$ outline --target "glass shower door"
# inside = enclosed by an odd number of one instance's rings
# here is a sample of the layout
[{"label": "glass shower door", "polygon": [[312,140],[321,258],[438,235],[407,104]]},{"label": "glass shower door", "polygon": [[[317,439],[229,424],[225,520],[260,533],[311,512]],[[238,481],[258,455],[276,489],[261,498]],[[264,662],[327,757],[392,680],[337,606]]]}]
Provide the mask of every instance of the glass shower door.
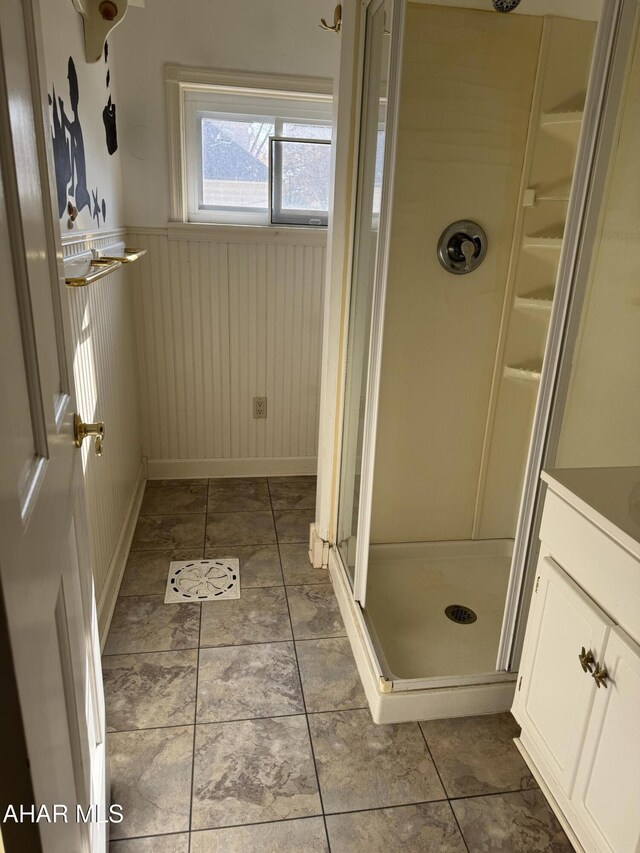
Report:
[{"label": "glass shower door", "polygon": [[366,20],[363,87],[353,265],[349,317],[338,517],[338,547],[352,584],[355,584],[356,557],[359,527],[365,422],[374,295],[378,267],[385,144],[389,116],[388,103],[389,75],[392,39],[393,0],[372,0],[367,9]]}]

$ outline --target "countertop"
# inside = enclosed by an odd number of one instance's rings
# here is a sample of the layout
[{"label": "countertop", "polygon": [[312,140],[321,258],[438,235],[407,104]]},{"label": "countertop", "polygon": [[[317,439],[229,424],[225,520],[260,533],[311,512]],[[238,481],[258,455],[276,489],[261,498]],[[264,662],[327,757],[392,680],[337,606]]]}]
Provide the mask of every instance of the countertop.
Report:
[{"label": "countertop", "polygon": [[552,469],[543,471],[541,477],[553,491],[587,517],[591,518],[601,527],[631,552],[640,556],[640,467],[608,467],[604,468],[582,468]]}]

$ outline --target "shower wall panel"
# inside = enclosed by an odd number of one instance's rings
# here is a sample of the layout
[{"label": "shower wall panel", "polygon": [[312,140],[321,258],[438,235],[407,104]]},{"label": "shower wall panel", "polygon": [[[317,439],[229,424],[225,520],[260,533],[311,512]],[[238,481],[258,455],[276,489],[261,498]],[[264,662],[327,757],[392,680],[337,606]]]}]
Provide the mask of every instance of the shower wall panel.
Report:
[{"label": "shower wall panel", "polygon": [[[504,297],[542,25],[540,18],[410,4],[408,8],[404,53],[377,441],[371,542],[470,539],[502,305]],[[467,276],[453,276],[440,267],[436,254],[437,238],[448,224],[463,217],[477,221],[488,234],[488,253],[483,265]]]}]

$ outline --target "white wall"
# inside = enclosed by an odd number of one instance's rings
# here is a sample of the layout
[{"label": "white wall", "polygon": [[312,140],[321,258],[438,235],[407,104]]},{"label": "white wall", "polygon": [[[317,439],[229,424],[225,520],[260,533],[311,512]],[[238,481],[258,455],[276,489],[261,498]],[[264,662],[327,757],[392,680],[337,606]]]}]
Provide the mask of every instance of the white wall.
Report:
[{"label": "white wall", "polygon": [[[103,111],[110,95],[116,106],[116,119],[119,126],[119,96],[112,50],[107,63],[102,59],[95,63],[86,63],[85,56],[82,17],[76,12],[71,0],[41,0],[40,5],[47,86],[50,96],[55,86],[56,101],[62,97],[68,117],[73,120],[68,81],[68,62],[71,55],[77,72],[79,93],[78,112],[85,150],[87,187],[89,194],[96,190],[99,201],[106,200],[106,223],[101,216],[97,221],[85,207],[79,214],[71,233],[106,227],[115,228],[123,225],[123,197],[122,193],[121,148],[109,155],[107,148]],[[61,230],[63,234],[70,233],[67,227],[67,214],[61,216]],[[110,84],[106,85],[107,70],[110,70]],[[52,107],[48,112],[52,118]]]},{"label": "white wall", "polygon": [[[105,424],[104,455],[97,458],[89,441],[82,446],[86,501],[100,632],[104,638],[119,585],[137,513],[144,472],[142,466],[138,401],[139,395],[135,357],[130,269],[124,267],[90,286],[68,289],[73,349],[73,363],[78,409],[85,421],[103,420]],[[79,244],[65,244],[64,254],[71,254],[90,245],[100,249],[114,240],[111,234]]]},{"label": "white wall", "polygon": [[[269,230],[258,238],[240,229],[209,229],[205,225],[177,236],[166,233],[170,211],[164,67],[167,63],[216,69],[331,78],[338,62],[339,37],[318,27],[321,17],[333,16],[333,4],[322,0],[240,0],[226,4],[203,0],[147,0],[146,8],[130,7],[124,21],[112,36],[120,91],[118,113],[124,178],[125,218],[131,243],[146,246],[150,252],[132,271],[144,449],[151,477],[315,472],[317,448],[322,293],[324,288],[325,234],[296,235],[284,228],[277,238]],[[256,421],[252,415],[252,396],[268,396],[268,419]]]},{"label": "white wall", "polygon": [[[128,269],[122,269],[85,288],[68,288],[71,340],[78,411],[86,422],[104,420],[106,433],[104,457],[96,457],[88,441],[82,448],[87,513],[101,637],[105,635],[123,569],[141,490],[143,473],[139,421],[137,372],[135,362],[131,284]],[[82,19],[69,0],[43,0],[40,4],[46,76],[49,92],[63,98],[67,114],[73,119],[67,78],[69,55],[73,58],[77,73],[79,94],[78,107],[86,159],[87,187],[90,193],[97,189],[100,202],[104,196],[106,207],[106,224],[100,216],[98,223],[87,209],[81,211],[73,229],[68,229],[66,213],[60,219],[64,256],[93,247],[102,248],[123,238],[123,196],[120,147],[112,156],[108,153],[102,113],[110,92],[119,119],[119,101],[111,43],[108,65],[104,60],[89,64],[85,60]],[[110,71],[110,86],[106,85],[107,67]]]},{"label": "white wall", "polygon": [[333,77],[339,57],[339,36],[321,30],[318,25],[321,17],[332,17],[334,4],[325,0],[235,0],[229,3],[218,3],[207,0],[148,0],[145,8],[129,7],[126,18],[112,35],[120,83],[119,119],[123,154],[126,224],[132,226],[165,226],[169,217],[169,185],[165,112],[164,65],[170,63],[224,70],[234,70],[325,77]]},{"label": "white wall", "polygon": [[[168,234],[155,228],[145,233],[130,231],[130,239],[149,252],[132,270],[144,453],[149,459],[149,478],[315,473],[318,425],[321,317],[325,254],[323,236],[309,230],[293,244],[290,236],[247,236],[243,231],[209,240],[197,233]],[[268,396],[268,418],[253,419],[252,397]]]}]

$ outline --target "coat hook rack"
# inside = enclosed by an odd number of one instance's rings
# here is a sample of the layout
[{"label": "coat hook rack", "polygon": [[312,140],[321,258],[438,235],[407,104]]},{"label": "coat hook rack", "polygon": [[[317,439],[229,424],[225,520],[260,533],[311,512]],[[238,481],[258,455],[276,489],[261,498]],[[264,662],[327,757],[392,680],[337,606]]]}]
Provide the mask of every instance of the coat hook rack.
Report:
[{"label": "coat hook rack", "polygon": [[124,18],[128,5],[128,0],[73,0],[74,7],[83,18],[85,47],[85,58],[88,63],[96,62],[101,58],[106,38],[113,29]]},{"label": "coat hook rack", "polygon": [[334,14],[334,22],[333,26],[328,24],[325,18],[321,18],[320,27],[324,30],[330,31],[334,32],[339,33],[341,29],[342,19],[342,7],[340,4],[335,7]]}]

